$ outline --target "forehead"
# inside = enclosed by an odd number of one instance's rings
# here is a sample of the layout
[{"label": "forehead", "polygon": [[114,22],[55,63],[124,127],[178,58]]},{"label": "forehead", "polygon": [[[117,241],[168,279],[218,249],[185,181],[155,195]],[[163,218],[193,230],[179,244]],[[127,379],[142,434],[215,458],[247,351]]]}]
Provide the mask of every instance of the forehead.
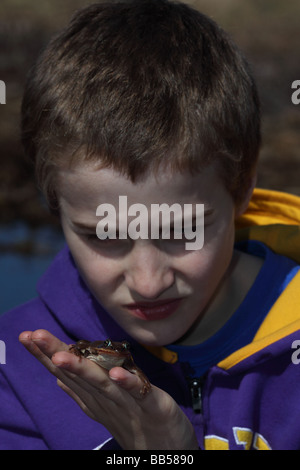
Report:
[{"label": "forehead", "polygon": [[167,202],[175,202],[182,203],[195,201],[206,203],[217,193],[221,193],[226,192],[215,168],[211,166],[196,174],[192,174],[188,171],[178,172],[173,172],[166,170],[161,170],[156,174],[150,172],[136,182],[132,182],[129,178],[114,170],[109,168],[98,169],[91,165],[81,164],[72,169],[64,170],[60,170],[58,174],[58,194],[60,199],[70,204],[79,206],[84,205],[91,205],[94,207],[103,202],[116,203],[120,195],[127,196],[132,203],[137,202],[145,204],[151,204]]}]

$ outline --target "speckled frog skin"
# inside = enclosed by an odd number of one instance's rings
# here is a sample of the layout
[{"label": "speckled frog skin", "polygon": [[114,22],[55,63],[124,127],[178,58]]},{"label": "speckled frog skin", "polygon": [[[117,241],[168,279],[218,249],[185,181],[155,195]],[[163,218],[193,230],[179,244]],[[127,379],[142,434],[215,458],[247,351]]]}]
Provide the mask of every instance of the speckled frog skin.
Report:
[{"label": "speckled frog skin", "polygon": [[81,340],[70,346],[69,351],[80,357],[84,357],[94,362],[105,369],[110,370],[111,368],[119,366],[138,376],[142,380],[143,386],[140,391],[141,395],[145,396],[150,391],[151,385],[148,379],[141,369],[137,367],[129,350],[130,346],[127,341],[118,342],[114,342],[109,339],[102,341],[96,341],[92,342],[85,340]]}]

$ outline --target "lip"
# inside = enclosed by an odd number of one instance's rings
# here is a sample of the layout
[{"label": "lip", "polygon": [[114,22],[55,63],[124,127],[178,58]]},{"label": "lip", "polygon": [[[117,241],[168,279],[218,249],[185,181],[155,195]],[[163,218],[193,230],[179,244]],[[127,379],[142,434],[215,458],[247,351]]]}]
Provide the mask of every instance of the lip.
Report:
[{"label": "lip", "polygon": [[184,298],[178,298],[174,299],[168,299],[160,301],[146,302],[141,302],[128,304],[123,306],[125,308],[137,317],[147,321],[160,320],[167,318],[173,314],[176,311],[183,299]]}]

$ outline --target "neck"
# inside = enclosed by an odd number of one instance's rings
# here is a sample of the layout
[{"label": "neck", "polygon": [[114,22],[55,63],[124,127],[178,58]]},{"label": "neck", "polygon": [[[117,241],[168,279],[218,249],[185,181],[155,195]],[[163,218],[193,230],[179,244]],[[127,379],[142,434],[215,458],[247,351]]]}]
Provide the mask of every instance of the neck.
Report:
[{"label": "neck", "polygon": [[202,343],[218,331],[231,317],[243,301],[253,284],[263,264],[264,259],[235,250],[231,263],[224,277],[220,283],[212,299],[198,319],[184,336],[177,341],[177,344],[184,345],[196,345]]}]

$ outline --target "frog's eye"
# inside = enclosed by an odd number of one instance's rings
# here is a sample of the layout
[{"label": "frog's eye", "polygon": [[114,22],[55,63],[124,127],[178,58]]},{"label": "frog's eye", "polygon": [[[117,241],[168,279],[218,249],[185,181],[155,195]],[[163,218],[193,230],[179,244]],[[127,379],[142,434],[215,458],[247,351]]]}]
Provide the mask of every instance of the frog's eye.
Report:
[{"label": "frog's eye", "polygon": [[108,347],[106,348],[111,347],[112,347],[112,341],[109,339],[108,339],[104,341],[104,347]]},{"label": "frog's eye", "polygon": [[123,341],[122,343],[122,347],[127,350],[131,349],[130,348],[130,344],[126,341]]}]

